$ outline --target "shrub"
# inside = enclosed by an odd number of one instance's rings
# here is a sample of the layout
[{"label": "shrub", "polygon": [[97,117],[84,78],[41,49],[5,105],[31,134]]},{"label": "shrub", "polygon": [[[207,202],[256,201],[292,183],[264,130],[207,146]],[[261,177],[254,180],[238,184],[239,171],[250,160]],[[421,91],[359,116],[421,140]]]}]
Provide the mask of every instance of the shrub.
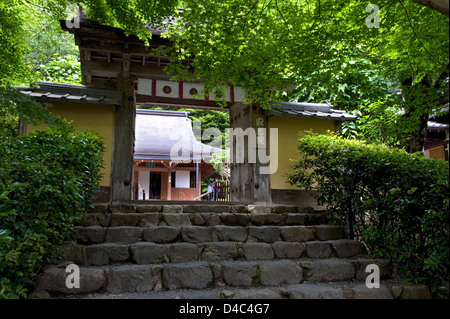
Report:
[{"label": "shrub", "polygon": [[396,265],[398,273],[410,280],[427,284],[435,295],[448,297],[449,281],[449,167],[447,162],[439,159],[425,159],[422,154],[409,154],[402,150],[389,148],[379,144],[368,144],[360,141],[348,140],[332,135],[315,135],[309,134],[300,138],[299,149],[303,155],[294,165],[289,179],[292,184],[309,189],[314,188],[321,194],[316,197],[320,206],[326,204],[339,221],[349,227],[349,235],[353,238],[362,239],[375,256],[389,259]]},{"label": "shrub", "polygon": [[0,143],[0,289],[0,298],[15,298],[26,295],[27,287],[32,286],[36,274],[43,264],[57,261],[60,255],[60,246],[73,230],[73,222],[79,219],[82,213],[92,200],[99,183],[104,145],[99,136],[90,131],[76,132],[71,125],[60,125]]}]

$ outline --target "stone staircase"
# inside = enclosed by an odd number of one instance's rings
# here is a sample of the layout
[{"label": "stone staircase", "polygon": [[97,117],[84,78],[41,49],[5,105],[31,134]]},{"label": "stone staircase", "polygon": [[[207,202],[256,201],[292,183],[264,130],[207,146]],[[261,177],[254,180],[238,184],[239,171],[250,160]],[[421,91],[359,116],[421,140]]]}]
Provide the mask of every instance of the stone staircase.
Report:
[{"label": "stone staircase", "polygon": [[[207,205],[112,205],[98,204],[87,212],[77,226],[72,241],[64,245],[65,261],[57,265],[47,265],[40,274],[34,296],[60,298],[213,298],[219,299],[260,298],[312,299],[395,298],[429,298],[429,292],[427,286],[406,284],[392,280],[392,268],[389,262],[369,257],[362,243],[346,238],[346,229],[333,224],[328,213],[322,209],[307,207],[283,206]],[[365,284],[367,264],[379,265],[382,284],[380,288],[368,289]],[[70,262],[80,266],[80,288],[66,288],[66,279],[69,274],[65,268]]]}]

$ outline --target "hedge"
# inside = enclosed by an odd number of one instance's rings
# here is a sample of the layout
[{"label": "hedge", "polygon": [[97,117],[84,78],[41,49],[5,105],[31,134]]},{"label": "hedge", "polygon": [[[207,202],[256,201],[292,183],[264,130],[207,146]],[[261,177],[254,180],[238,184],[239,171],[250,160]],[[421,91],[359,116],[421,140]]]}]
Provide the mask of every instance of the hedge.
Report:
[{"label": "hedge", "polygon": [[333,135],[321,135],[305,134],[299,140],[300,159],[293,165],[289,180],[293,185],[318,190],[317,200],[319,205],[326,205],[340,223],[348,226],[350,237],[363,240],[373,255],[379,257],[391,260],[396,267],[398,273],[408,280],[429,285],[435,297],[449,297],[449,163],[440,159],[425,159],[422,153],[409,154],[402,150],[390,148],[384,145],[366,143],[361,141],[349,140]]},{"label": "hedge", "polygon": [[35,276],[44,263],[50,263],[59,260],[61,250],[60,246],[72,231],[74,221],[79,219],[93,198],[101,177],[103,143],[98,135],[89,131],[76,132],[71,125],[60,125],[0,143],[0,298],[14,298],[25,297],[29,289],[34,283]]}]

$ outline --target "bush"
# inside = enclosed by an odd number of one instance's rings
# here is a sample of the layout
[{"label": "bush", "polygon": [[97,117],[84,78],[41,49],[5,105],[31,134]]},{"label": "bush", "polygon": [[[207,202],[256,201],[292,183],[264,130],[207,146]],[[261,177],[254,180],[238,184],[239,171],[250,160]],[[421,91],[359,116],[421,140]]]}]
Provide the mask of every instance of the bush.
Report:
[{"label": "bush", "polygon": [[360,141],[348,140],[332,135],[309,135],[300,138],[299,149],[303,155],[294,165],[289,179],[292,184],[309,189],[314,188],[321,194],[316,197],[320,206],[326,204],[341,223],[348,226],[350,237],[363,240],[374,255],[391,260],[396,265],[398,273],[410,280],[427,284],[435,295],[448,297],[449,283],[449,167],[447,162],[439,159],[425,159],[422,154],[409,154],[402,150],[389,148],[383,145],[365,143]]},{"label": "bush", "polygon": [[99,136],[91,132],[76,132],[71,125],[58,126],[0,143],[0,291],[0,298],[16,298],[26,296],[27,288],[34,284],[35,275],[43,264],[57,261],[61,251],[60,246],[73,230],[73,222],[79,219],[82,213],[90,203],[99,184],[104,145]]}]

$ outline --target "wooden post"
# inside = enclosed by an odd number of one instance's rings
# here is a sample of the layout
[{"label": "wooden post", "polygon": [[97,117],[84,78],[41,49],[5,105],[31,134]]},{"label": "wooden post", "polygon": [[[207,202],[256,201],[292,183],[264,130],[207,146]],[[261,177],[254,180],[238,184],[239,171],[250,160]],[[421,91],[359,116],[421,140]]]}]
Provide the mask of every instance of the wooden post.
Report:
[{"label": "wooden post", "polygon": [[123,100],[122,104],[116,108],[114,115],[114,150],[112,166],[112,179],[111,183],[112,187],[112,202],[130,202],[131,198],[132,178],[134,163],[133,159],[134,155],[135,123],[135,91],[134,93],[135,78],[129,74],[130,58],[130,54],[123,54],[123,59],[122,72],[119,77],[118,89],[123,92]]},{"label": "wooden post", "polygon": [[[257,158],[255,165],[253,165],[253,179],[254,183],[253,204],[271,204],[271,191],[270,174],[261,174],[261,166],[267,167],[270,163],[261,164],[259,156],[259,152]],[[264,119],[264,125],[260,128],[265,128],[265,135],[264,139],[263,144],[259,144],[257,135],[257,147],[259,148],[268,155],[270,148],[268,136],[269,136],[268,127],[265,115],[262,115],[262,110],[260,107],[256,107],[256,109],[253,109],[253,126],[258,134],[258,125],[255,123],[257,119]]]},{"label": "wooden post", "polygon": [[199,180],[199,162],[197,159],[196,164],[196,191],[197,197],[201,195],[201,192]]},{"label": "wooden post", "polygon": [[171,183],[172,170],[170,166],[168,169],[168,175],[167,192],[167,200],[171,200],[172,199],[171,188],[172,188]]},{"label": "wooden post", "polygon": [[[230,139],[230,170],[231,174],[230,181],[230,191],[231,201],[238,201],[244,203],[253,203],[253,171],[250,163],[248,163],[248,139],[244,139],[244,142],[238,144],[236,139],[231,134]],[[244,130],[252,125],[252,106],[241,103],[234,103],[230,109],[230,127],[234,130],[240,128]],[[237,163],[237,152],[244,152],[244,163]]]},{"label": "wooden post", "polygon": [[[231,173],[230,184],[230,200],[244,203],[267,204],[271,204],[270,187],[270,175],[260,173],[260,168],[262,165],[256,155],[256,163],[249,162],[249,151],[257,153],[256,144],[252,144],[250,137],[246,137],[240,143],[232,136],[230,136],[230,148],[232,148],[230,156],[230,169]],[[261,112],[260,108],[255,105],[248,105],[241,103],[234,103],[230,109],[230,125],[233,130],[241,128],[244,131],[249,128],[255,128],[255,133],[257,131],[253,124],[253,115]],[[237,152],[243,152],[244,156],[244,163],[237,163]]]}]

